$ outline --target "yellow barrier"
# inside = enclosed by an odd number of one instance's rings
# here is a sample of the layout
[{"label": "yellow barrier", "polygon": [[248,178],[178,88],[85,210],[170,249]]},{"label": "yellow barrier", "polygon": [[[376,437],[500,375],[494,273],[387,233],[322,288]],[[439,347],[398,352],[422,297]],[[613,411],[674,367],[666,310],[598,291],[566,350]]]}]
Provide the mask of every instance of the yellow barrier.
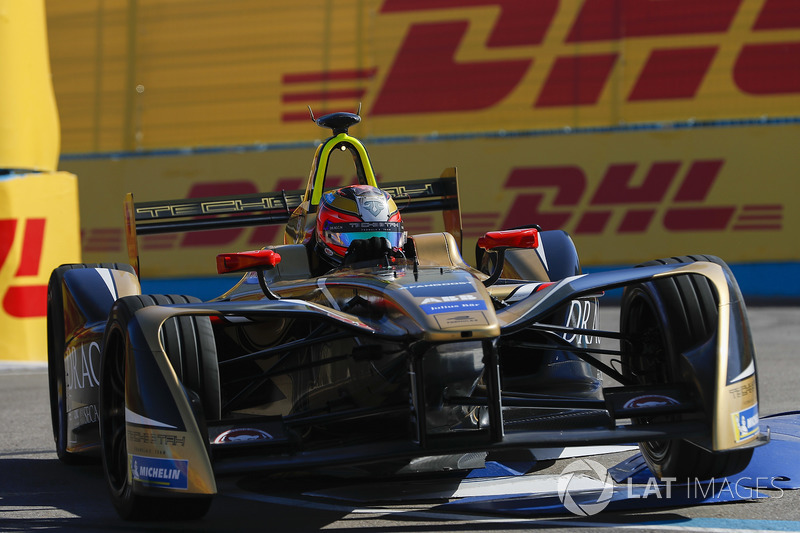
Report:
[{"label": "yellow barrier", "polygon": [[51,80],[43,0],[0,0],[0,361],[47,361],[46,323],[47,285],[51,270],[62,263],[80,262],[80,232],[76,176],[65,172],[54,172],[59,158],[59,124]]},{"label": "yellow barrier", "polygon": [[0,282],[0,360],[15,361],[47,361],[46,320],[47,284],[51,270],[63,263],[80,262],[79,218],[77,212],[77,181],[74,175],[64,172],[22,175],[0,181]]},{"label": "yellow barrier", "polygon": [[48,47],[43,0],[0,0],[0,172],[4,169],[51,171],[56,169],[59,155],[59,125],[49,64]]}]

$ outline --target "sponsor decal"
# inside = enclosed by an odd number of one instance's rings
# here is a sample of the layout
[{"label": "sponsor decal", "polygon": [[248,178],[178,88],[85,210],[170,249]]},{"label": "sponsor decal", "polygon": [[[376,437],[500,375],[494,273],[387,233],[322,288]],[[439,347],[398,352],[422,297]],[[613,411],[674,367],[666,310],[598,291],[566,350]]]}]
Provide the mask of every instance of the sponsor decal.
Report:
[{"label": "sponsor decal", "polygon": [[420,303],[420,308],[428,315],[440,313],[460,312],[467,311],[483,311],[487,310],[486,303],[475,294],[461,294],[463,295],[436,297],[427,297]]},{"label": "sponsor decal", "polygon": [[661,395],[644,395],[635,397],[627,401],[623,406],[624,409],[638,408],[655,407],[674,405],[678,405],[680,403],[673,398]]},{"label": "sponsor decal", "polygon": [[80,425],[95,423],[97,422],[99,417],[98,413],[97,406],[93,404],[85,406],[77,410],[78,412],[78,421]]},{"label": "sponsor decal", "polygon": [[[247,246],[262,246],[266,243],[276,242],[284,230],[277,225],[265,225],[255,228],[237,228],[190,232],[183,234],[163,234],[143,236],[141,249],[163,249],[195,247],[224,246],[233,243],[243,235],[248,234]],[[248,181],[194,183],[185,197],[189,199],[250,194],[257,195],[263,190],[256,183]],[[263,209],[283,209],[283,198],[272,195],[266,195],[259,199],[255,196],[248,201],[250,205],[240,204],[223,206],[211,204],[200,209],[211,215],[218,208],[247,211]],[[304,184],[304,180],[297,178],[283,178],[278,180],[272,190],[277,191],[293,191],[301,188]],[[293,198],[286,198],[290,205],[299,200]]]},{"label": "sponsor decal", "polygon": [[434,189],[434,185],[429,183],[424,184],[404,185],[381,187],[381,189],[390,194],[396,202],[401,203],[404,198],[416,198],[435,195]]},{"label": "sponsor decal", "polygon": [[91,404],[77,408],[69,412],[69,419],[73,426],[83,426],[81,425],[96,423],[98,420],[98,410],[96,404]]},{"label": "sponsor decal", "polygon": [[464,301],[425,305],[427,306],[421,306],[424,312],[429,315],[433,314],[470,311],[485,311],[487,308],[485,302],[481,301],[472,301],[468,302]]},{"label": "sponsor decal", "polygon": [[97,361],[99,369],[100,351],[100,345],[96,342],[92,342],[88,344],[82,344],[77,347],[72,347],[67,351],[65,365],[65,374],[67,389],[71,390],[89,388],[93,388],[99,386],[99,381],[94,363]]},{"label": "sponsor decal", "polygon": [[759,433],[759,427],[758,404],[756,403],[750,407],[732,414],[732,420],[734,432],[734,438],[737,443],[753,437]]},{"label": "sponsor decal", "polygon": [[747,398],[755,393],[756,384],[755,380],[748,380],[739,385],[732,387],[728,388],[728,393],[731,399],[741,400],[743,401],[747,400]]},{"label": "sponsor decal", "polygon": [[188,460],[182,460],[148,457],[136,455],[129,455],[132,480],[151,486],[165,488],[185,490],[188,488]]},{"label": "sponsor decal", "polygon": [[213,442],[216,444],[249,442],[270,440],[274,439],[270,434],[262,430],[253,428],[234,428],[236,429],[227,430],[216,437]]},{"label": "sponsor decal", "polygon": [[129,429],[127,433],[128,442],[138,444],[150,444],[160,446],[175,446],[184,447],[186,443],[186,436],[184,435],[179,436],[175,434],[160,433],[145,431],[140,431]]},{"label": "sponsor decal", "polygon": [[[598,325],[598,317],[594,310],[593,302],[587,300],[583,301],[577,300],[572,300],[570,304],[570,310],[566,321],[565,326],[569,328],[588,329],[597,329]],[[600,338],[595,336],[573,333],[564,333],[562,337],[565,341],[579,346],[595,344],[600,344]]]},{"label": "sponsor decal", "polygon": [[373,217],[377,217],[385,209],[387,209],[387,204],[385,200],[381,201],[381,199],[364,199],[359,197],[361,204]]},{"label": "sponsor decal", "polygon": [[[179,217],[199,215],[211,215],[222,213],[257,211],[280,209],[284,210],[286,206],[282,195],[273,193],[269,195],[265,194],[261,197],[248,199],[216,200],[194,202],[181,204],[171,203],[155,206],[137,207],[136,213],[137,219],[151,219],[161,217]],[[303,199],[299,194],[286,199],[299,205]]]},{"label": "sponsor decal", "polygon": [[458,301],[470,301],[479,299],[476,294],[461,294],[463,295],[449,296],[426,297],[421,301],[420,305],[427,305],[433,303],[455,302]]},{"label": "sponsor decal", "polygon": [[417,284],[412,286],[402,287],[410,292],[415,297],[440,297],[453,296],[475,292],[474,286],[469,281],[454,281],[450,282],[429,282]]},{"label": "sponsor decal", "polygon": [[444,329],[463,328],[480,326],[484,326],[488,324],[485,314],[481,312],[476,312],[474,313],[439,316],[434,317],[440,328]]}]

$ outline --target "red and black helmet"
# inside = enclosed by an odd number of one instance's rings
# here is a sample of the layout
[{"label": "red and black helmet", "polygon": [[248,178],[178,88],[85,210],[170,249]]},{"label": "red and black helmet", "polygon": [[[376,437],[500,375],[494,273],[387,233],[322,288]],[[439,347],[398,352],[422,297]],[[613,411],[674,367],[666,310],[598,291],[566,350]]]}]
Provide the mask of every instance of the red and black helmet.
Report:
[{"label": "red and black helmet", "polygon": [[340,264],[348,248],[353,241],[361,239],[365,240],[374,237],[382,237],[388,240],[391,248],[402,248],[405,242],[405,234],[402,221],[397,206],[389,194],[375,187],[364,185],[354,185],[323,193],[316,219],[316,238],[320,251],[324,258],[336,264]]}]

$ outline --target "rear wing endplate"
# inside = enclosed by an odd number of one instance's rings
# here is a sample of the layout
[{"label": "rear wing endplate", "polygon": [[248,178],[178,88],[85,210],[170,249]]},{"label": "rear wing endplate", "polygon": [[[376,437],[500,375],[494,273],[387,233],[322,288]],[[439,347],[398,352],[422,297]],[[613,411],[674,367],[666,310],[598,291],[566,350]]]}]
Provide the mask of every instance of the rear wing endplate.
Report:
[{"label": "rear wing endplate", "polygon": [[[138,235],[142,235],[224,229],[279,224],[286,224],[294,211],[304,202],[305,190],[295,190],[266,193],[157,201],[135,202],[132,193],[125,194],[124,211],[127,249],[130,263],[139,275]],[[381,188],[391,195],[402,214],[435,211],[442,211],[445,229],[454,236],[460,248],[462,237],[462,231],[456,167],[446,169],[439,178],[427,180],[409,180],[382,184]]]}]

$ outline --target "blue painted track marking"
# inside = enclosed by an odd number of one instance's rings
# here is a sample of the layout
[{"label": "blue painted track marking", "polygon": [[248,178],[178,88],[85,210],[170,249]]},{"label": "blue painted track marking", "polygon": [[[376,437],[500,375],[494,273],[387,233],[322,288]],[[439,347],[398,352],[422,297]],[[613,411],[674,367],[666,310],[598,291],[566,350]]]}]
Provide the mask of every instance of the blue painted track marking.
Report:
[{"label": "blue painted track marking", "polygon": [[766,520],[750,520],[719,518],[689,518],[691,519],[665,521],[643,522],[638,525],[643,526],[649,529],[655,526],[671,529],[690,531],[729,531],[733,530],[740,531],[800,531],[800,522],[792,521]]},{"label": "blue painted track marking", "polygon": [[412,518],[445,521],[467,521],[473,523],[514,524],[529,524],[533,527],[566,528],[609,528],[639,531],[645,529],[651,531],[681,531],[704,533],[738,531],[736,532],[779,531],[800,532],[800,521],[726,519],[722,518],[688,518],[675,520],[653,521],[634,523],[619,523],[602,521],[602,514],[596,516],[590,521],[567,517],[560,519],[541,519],[444,512],[385,507],[357,507],[344,504],[319,502],[301,498],[268,495],[244,491],[231,482],[219,486],[221,496],[278,505],[357,515],[394,515]]}]

